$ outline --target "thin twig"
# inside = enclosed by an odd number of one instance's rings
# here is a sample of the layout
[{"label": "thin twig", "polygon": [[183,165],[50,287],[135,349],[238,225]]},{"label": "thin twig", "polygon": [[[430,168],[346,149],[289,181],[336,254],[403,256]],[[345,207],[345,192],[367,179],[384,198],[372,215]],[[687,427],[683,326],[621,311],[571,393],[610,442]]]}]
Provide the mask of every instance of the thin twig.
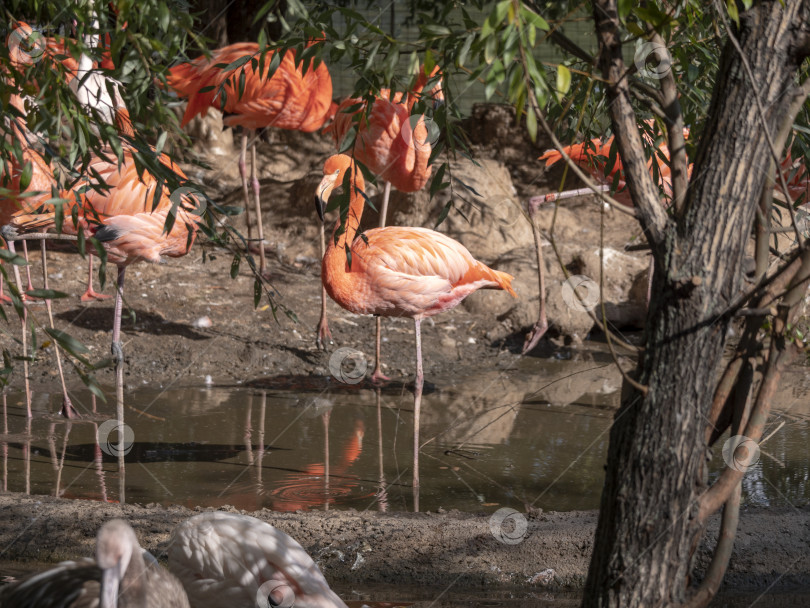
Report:
[{"label": "thin twig", "polygon": [[[600,300],[600,310],[604,327],[607,328],[606,309],[604,299],[604,231],[605,230],[604,221],[605,210],[603,206],[600,215],[600,274],[599,278]],[[612,357],[624,380],[642,394],[646,396],[648,392],[648,387],[638,382],[629,375],[621,366],[618,361],[618,356],[614,348],[611,338],[611,332],[606,331],[605,334],[608,347]]]},{"label": "thin twig", "polygon": [[78,236],[64,234],[48,233],[27,233],[13,236],[2,236],[7,241],[14,241],[12,242],[31,240],[53,240],[74,241],[78,241]]},{"label": "thin twig", "polygon": [[616,6],[612,0],[595,0],[593,4],[594,18],[600,50],[599,61],[603,76],[608,80],[607,95],[610,102],[610,113],[619,154],[637,215],[647,238],[657,250],[666,241],[668,218],[660,199],[657,185],[653,182],[644,153],[644,147],[637,125],[638,120],[631,102],[627,78],[628,72],[622,55],[623,49]]}]

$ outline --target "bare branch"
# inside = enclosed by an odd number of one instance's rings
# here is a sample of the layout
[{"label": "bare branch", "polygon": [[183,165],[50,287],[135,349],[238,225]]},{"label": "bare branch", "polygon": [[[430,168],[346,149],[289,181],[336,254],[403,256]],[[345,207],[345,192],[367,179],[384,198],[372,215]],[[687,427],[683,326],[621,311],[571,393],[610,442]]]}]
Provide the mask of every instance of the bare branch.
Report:
[{"label": "bare branch", "polygon": [[788,287],[788,291],[784,297],[782,304],[787,307],[791,308],[794,314],[798,312],[798,306],[807,290],[808,283],[810,283],[810,247],[806,247],[803,252],[801,258],[801,264],[799,269],[791,280]]},{"label": "bare branch", "polygon": [[712,445],[725,429],[731,420],[730,413],[725,422],[720,422],[722,417],[724,419],[727,417],[721,415],[727,410],[726,406],[742,366],[743,360],[741,356],[737,356],[729,362],[715,390],[715,393],[709,415],[709,422],[706,429],[705,440],[708,445]]},{"label": "bare branch", "polygon": [[650,110],[654,114],[665,121],[667,117],[664,111],[658,102],[644,93],[632,87],[631,91],[632,95],[638,100],[646,105]]},{"label": "bare branch", "polygon": [[[771,211],[774,197],[788,205],[793,205],[786,193],[775,193],[773,187],[775,173],[777,164],[771,159],[767,180],[763,185],[756,222],[756,275],[757,279],[764,275],[769,261],[769,237],[775,230],[770,228]],[[796,118],[810,92],[810,79],[806,79],[800,87],[795,87],[791,93],[793,98],[774,142],[779,156],[781,157]],[[778,229],[779,231],[798,230],[795,220],[789,229]]]},{"label": "bare branch", "polygon": [[[776,391],[783,369],[792,357],[794,350],[785,340],[786,320],[789,310],[786,306],[781,308],[780,315],[774,319],[768,361],[750,418],[742,434],[756,443],[761,439],[770,411],[773,396]],[[709,516],[718,510],[723,504],[727,502],[739,484],[745,472],[744,468],[726,467],[718,479],[698,500],[699,509],[696,521],[697,525],[704,525]]]},{"label": "bare branch", "polygon": [[3,239],[11,242],[33,240],[51,240],[74,241],[78,241],[78,236],[58,233],[49,233],[27,233],[16,235],[3,235]]},{"label": "bare branch", "polygon": [[594,0],[594,16],[600,49],[599,58],[604,77],[608,82],[607,95],[610,102],[610,112],[618,149],[634,206],[647,237],[656,249],[663,243],[668,219],[659,198],[658,190],[651,177],[644,154],[644,147],[638,131],[637,120],[632,107],[626,68],[622,54],[622,46],[616,0]]},{"label": "bare branch", "polygon": [[792,251],[790,255],[786,256],[785,263],[772,274],[763,277],[747,291],[738,295],[719,316],[735,315],[749,300],[759,297],[763,295],[763,290],[769,289],[773,295],[780,292],[779,288],[773,289],[772,285],[786,285],[788,280],[786,275],[789,271],[794,272],[797,267],[801,264],[800,260],[803,254],[809,248],[806,244]]},{"label": "bare branch", "polygon": [[[670,164],[674,203],[676,212],[680,216],[685,203],[688,184],[688,163],[683,132],[684,126],[683,117],[680,105],[678,92],[674,78],[673,69],[668,69],[661,80],[661,89],[663,100],[663,110],[666,115],[667,133],[670,155]],[[655,43],[669,55],[669,52],[662,37],[655,31],[651,37],[651,41]],[[668,64],[672,64],[671,57]]]},{"label": "bare branch", "polygon": [[691,598],[682,604],[680,608],[704,608],[714,598],[724,578],[733,549],[736,532],[739,521],[739,512],[741,496],[741,483],[737,483],[724,507],[717,543],[712,559],[705,576],[699,587]]},{"label": "bare branch", "polygon": [[[606,329],[608,327],[605,304],[604,293],[604,218],[605,211],[603,207],[600,216],[600,275],[599,279],[600,297],[600,310],[603,324]],[[646,396],[648,393],[648,387],[638,382],[627,373],[619,364],[618,357],[611,339],[611,332],[607,331],[605,333],[606,339],[610,352],[615,364],[622,376],[623,380],[642,394]]]}]

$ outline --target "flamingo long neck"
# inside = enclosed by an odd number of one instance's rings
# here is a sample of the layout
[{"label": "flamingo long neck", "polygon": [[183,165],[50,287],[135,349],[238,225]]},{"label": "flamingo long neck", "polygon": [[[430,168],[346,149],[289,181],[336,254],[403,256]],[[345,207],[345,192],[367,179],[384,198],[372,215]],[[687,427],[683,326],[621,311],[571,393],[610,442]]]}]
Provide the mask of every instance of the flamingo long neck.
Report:
[{"label": "flamingo long neck", "polygon": [[[30,143],[28,138],[29,134],[25,123],[20,120],[15,118],[10,121],[12,129],[17,140],[20,141],[24,149],[30,148]],[[12,94],[9,99],[9,105],[13,107],[25,117],[26,113],[24,103],[24,99],[20,95]]]},{"label": "flamingo long neck", "polygon": [[[347,169],[350,173],[350,202],[345,230],[339,237],[335,247],[339,249],[345,249],[347,242],[350,246],[356,235],[364,209],[365,199],[361,192],[364,192],[364,180],[359,170],[354,165]],[[335,227],[335,232],[340,229],[341,221],[340,218]],[[334,243],[334,232],[332,241]]]},{"label": "flamingo long neck", "polygon": [[[77,76],[80,83],[84,80],[88,73],[92,71],[94,67],[93,59],[83,52],[79,58]],[[83,36],[84,45],[90,48],[98,48],[99,40],[98,35],[88,34]],[[98,30],[99,23],[94,14],[91,26],[94,30]]]}]

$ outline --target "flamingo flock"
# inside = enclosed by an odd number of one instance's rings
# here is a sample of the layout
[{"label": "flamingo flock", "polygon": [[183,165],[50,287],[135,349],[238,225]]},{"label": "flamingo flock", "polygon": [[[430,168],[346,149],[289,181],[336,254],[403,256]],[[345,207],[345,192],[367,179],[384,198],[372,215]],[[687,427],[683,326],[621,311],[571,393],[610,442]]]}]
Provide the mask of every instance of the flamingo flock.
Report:
[{"label": "flamingo flock", "polygon": [[[419,469],[421,404],[424,387],[422,321],[458,306],[466,297],[481,289],[500,290],[516,298],[512,275],[483,264],[461,243],[438,231],[412,226],[385,226],[391,187],[406,193],[419,191],[430,181],[432,144],[426,117],[414,111],[418,103],[442,103],[441,72],[420,67],[413,87],[407,92],[380,91],[370,105],[362,98],[332,99],[332,79],[323,61],[305,70],[292,50],[262,52],[257,43],[237,43],[172,67],[167,85],[187,102],[181,125],[215,107],[224,113],[226,126],[243,128],[238,162],[247,223],[249,251],[254,244],[259,256],[259,274],[267,276],[256,142],[258,130],[272,127],[309,133],[322,131],[331,136],[339,152],[324,159],[323,177],[314,194],[321,231],[331,196],[341,187],[347,200],[328,238],[321,237],[321,314],[316,333],[320,347],[332,340],[326,313],[326,295],[349,313],[377,316],[374,383],[386,382],[381,363],[381,317],[413,318],[415,357],[413,393],[413,468],[414,510],[419,510]],[[9,130],[22,151],[20,159],[4,170],[0,223],[10,251],[20,239],[27,259],[26,236],[54,233],[96,239],[117,269],[111,348],[115,365],[118,418],[123,421],[123,350],[121,328],[126,268],[137,262],[161,263],[166,258],[188,255],[201,225],[200,200],[190,193],[175,198],[165,184],[140,166],[138,149],[128,141],[136,133],[118,87],[86,54],[77,60],[65,55],[63,43],[48,41],[48,56],[63,63],[78,101],[88,114],[116,127],[122,137],[120,154],[111,148],[91,157],[84,176],[68,190],[59,191],[53,171],[38,148],[37,137],[16,119]],[[253,606],[259,597],[276,606],[292,591],[296,607],[345,608],[346,604],[331,590],[319,568],[295,540],[266,523],[244,515],[205,512],[178,526],[169,547],[170,575],[139,547],[134,531],[127,523],[113,519],[99,530],[95,562],[69,563],[0,591],[0,603],[11,608],[27,606]],[[616,184],[615,200],[630,205],[620,158],[607,170],[612,140],[596,139],[566,147],[563,151],[607,189]],[[358,231],[368,198],[361,164],[384,185],[378,228]],[[650,141],[656,152],[649,164],[665,202],[673,197],[667,145]],[[807,194],[810,178],[788,158],[781,170],[789,172],[789,195]],[[523,350],[531,350],[549,326],[544,316],[541,273],[541,316]],[[183,182],[187,177],[170,156],[152,149],[159,163]],[[82,301],[109,298],[94,291],[92,264]],[[8,103],[24,118],[29,100],[13,95]],[[69,400],[63,378],[63,417],[78,416]],[[560,151],[549,151],[539,158],[549,167],[564,158]],[[543,197],[544,202],[582,193],[575,191]],[[101,45],[97,35],[84,40],[90,48]],[[18,284],[18,293],[34,290],[29,272],[25,290]],[[14,300],[4,295],[0,276],[0,301],[7,304]],[[252,236],[251,212],[255,214],[257,240]],[[252,162],[248,179],[248,143]],[[438,86],[424,93],[431,81]]]},{"label": "flamingo flock", "polygon": [[188,608],[247,608],[255,606],[296,606],[300,608],[348,608],[331,588],[317,565],[298,542],[273,526],[251,516],[216,511],[198,514],[183,522],[174,529],[169,545],[169,570],[164,569],[151,554],[140,548],[134,529],[126,522],[117,518],[106,522],[98,531],[95,561],[87,559],[76,562],[63,562],[54,568],[5,586],[0,591],[0,604],[5,608]]},{"label": "flamingo flock", "polygon": [[[324,178],[317,194],[322,228],[325,207],[333,190],[346,183],[350,200],[346,225],[337,224],[328,248],[322,240],[322,298],[327,294],[349,311],[378,316],[374,382],[388,381],[381,368],[379,316],[413,317],[416,331],[416,369],[414,389],[414,486],[418,490],[419,419],[424,377],[422,369],[421,320],[454,307],[469,294],[481,288],[502,289],[515,296],[511,275],[486,267],[459,243],[438,232],[416,227],[385,227],[385,212],[391,187],[410,193],[423,188],[430,179],[431,136],[425,116],[414,112],[416,105],[439,104],[443,99],[438,68],[417,70],[414,86],[404,94],[381,90],[370,109],[354,98],[333,102],[331,78],[325,63],[316,63],[304,71],[293,50],[261,52],[256,43],[237,43],[171,68],[167,84],[187,102],[182,125],[214,106],[224,112],[226,126],[244,128],[239,162],[246,213],[252,208],[256,214],[261,274],[266,275],[254,131],[268,127],[311,132],[326,127],[340,150],[350,129],[357,129],[350,156],[341,153],[326,160]],[[28,185],[48,200],[56,194],[62,205],[62,216],[72,218],[60,227],[60,213],[41,199],[29,198],[30,204],[9,203],[2,230],[11,248],[17,240],[59,231],[68,236],[92,237],[103,246],[108,259],[118,267],[111,347],[115,369],[118,418],[123,419],[123,359],[121,321],[126,267],[138,261],[158,263],[165,257],[179,257],[188,254],[200,224],[199,201],[189,194],[174,203],[167,187],[148,172],[138,170],[137,152],[128,142],[135,132],[117,82],[111,80],[86,54],[76,59],[63,55],[65,43],[49,42],[49,57],[61,61],[71,76],[71,88],[89,115],[115,126],[123,138],[121,154],[110,149],[91,159],[84,177],[68,191],[56,193],[55,181],[33,147],[26,148],[43,179]],[[365,195],[359,162],[385,183],[379,228],[357,236]],[[185,175],[166,154],[159,154],[158,161],[184,181]],[[251,142],[253,202],[248,195],[247,143]],[[319,338],[330,337],[323,301]],[[76,417],[64,386],[63,416]],[[101,46],[98,36],[88,35],[83,42],[90,48]],[[100,297],[89,284],[83,299]],[[27,142],[27,134],[20,132],[15,136]],[[26,188],[18,182],[20,197]]]},{"label": "flamingo flock", "polygon": [[[181,124],[185,125],[198,114],[205,115],[211,106],[220,109],[226,114],[225,125],[231,127],[239,126],[244,129],[239,160],[249,242],[252,238],[246,164],[247,143],[251,141],[251,184],[253,193],[259,244],[260,274],[266,275],[266,262],[255,142],[256,130],[268,127],[305,132],[318,131],[334,113],[331,77],[324,63],[304,72],[302,66],[296,64],[294,50],[285,53],[277,68],[270,74],[273,52],[261,53],[257,43],[238,43],[215,50],[209,57],[203,55],[191,62],[179,64],[171,69],[169,85],[180,97],[187,98],[188,102]],[[222,67],[235,64],[242,65],[238,70],[229,70]]]}]

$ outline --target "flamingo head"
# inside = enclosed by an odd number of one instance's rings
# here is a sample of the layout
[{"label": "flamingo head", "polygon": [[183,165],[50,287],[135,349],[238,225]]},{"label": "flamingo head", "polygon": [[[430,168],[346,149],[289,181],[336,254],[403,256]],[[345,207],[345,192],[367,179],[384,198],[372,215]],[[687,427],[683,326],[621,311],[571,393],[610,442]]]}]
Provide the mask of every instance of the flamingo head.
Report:
[{"label": "flamingo head", "polygon": [[100,607],[105,608],[113,608],[118,605],[118,594],[122,580],[134,553],[139,549],[137,539],[133,530],[127,523],[122,520],[115,519],[106,523],[99,531],[97,539],[96,562],[102,571],[101,594],[101,600]]},{"label": "flamingo head", "polygon": [[333,190],[338,186],[342,184],[347,173],[351,176],[352,180],[358,188],[362,188],[363,184],[363,179],[356,166],[352,158],[344,154],[336,154],[327,159],[323,169],[324,173],[324,177],[318,187],[316,194],[316,210],[321,220],[324,221],[324,215],[328,202]]}]

